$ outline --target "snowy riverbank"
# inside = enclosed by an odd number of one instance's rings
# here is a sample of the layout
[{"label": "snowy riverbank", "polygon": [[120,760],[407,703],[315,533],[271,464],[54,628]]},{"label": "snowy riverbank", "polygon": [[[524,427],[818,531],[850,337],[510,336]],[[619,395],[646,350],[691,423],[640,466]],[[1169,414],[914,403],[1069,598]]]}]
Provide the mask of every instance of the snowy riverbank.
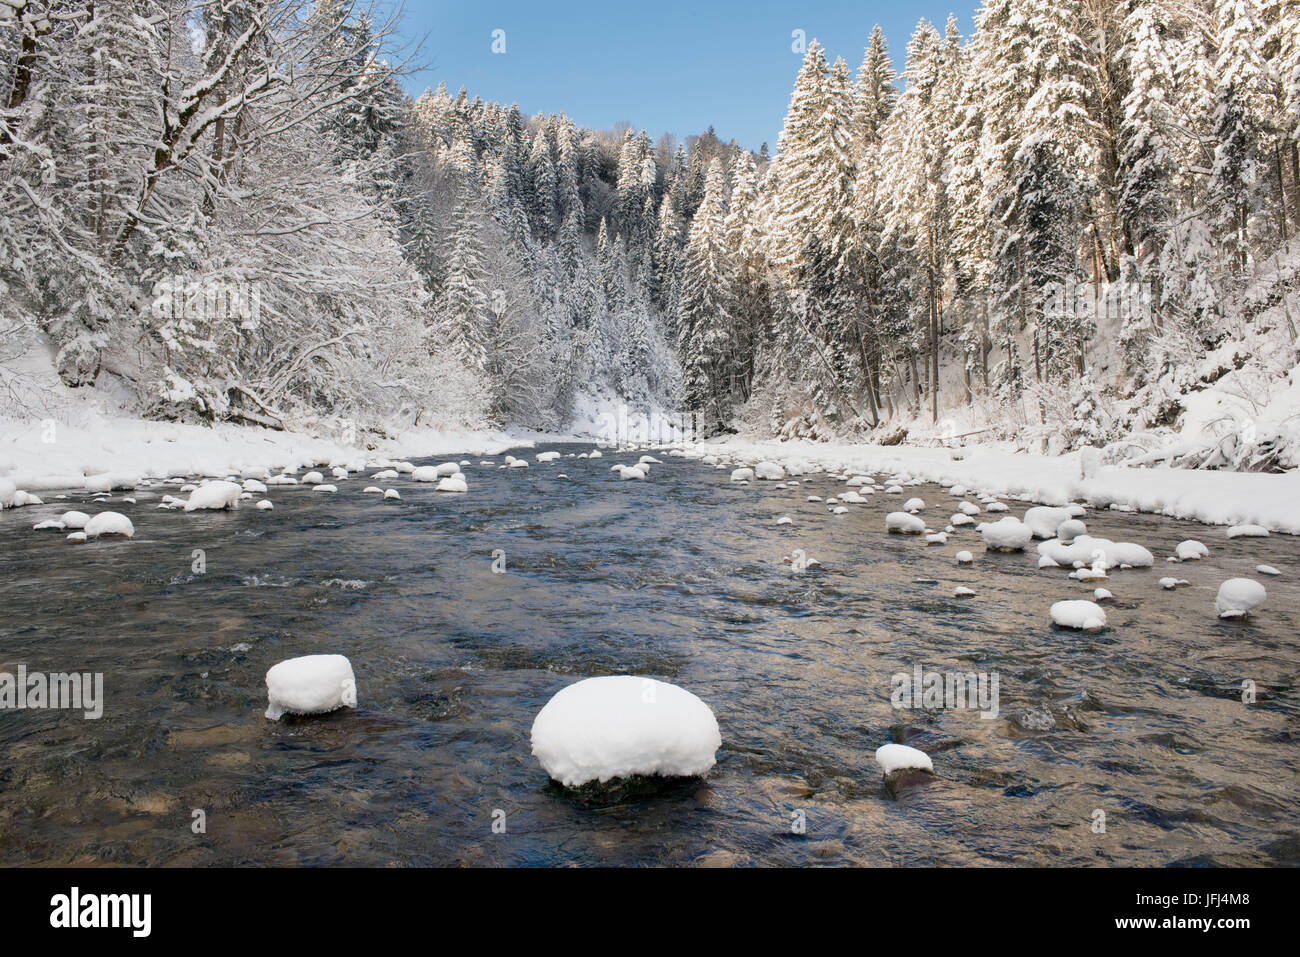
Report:
[{"label": "snowy riverbank", "polygon": [[439,430],[411,430],[381,444],[377,450],[363,450],[334,440],[305,434],[226,424],[207,427],[106,415],[80,426],[37,420],[0,419],[0,477],[27,491],[83,488],[88,477],[108,475],[128,485],[139,479],[175,476],[223,476],[258,466],[273,470],[328,465],[352,467],[378,459],[406,459],[445,455],[492,455],[508,448],[533,445],[531,440],[491,431]]},{"label": "snowy riverbank", "polygon": [[1079,452],[1056,456],[1034,455],[994,446],[953,449],[768,441],[731,438],[698,443],[693,451],[748,465],[765,460],[838,472],[871,472],[907,476],[947,486],[960,485],[983,492],[1052,506],[1080,500],[1096,508],[1113,506],[1217,525],[1259,524],[1274,531],[1300,535],[1300,472],[1269,474],[1157,468],[1098,467],[1089,478],[1083,478]]}]

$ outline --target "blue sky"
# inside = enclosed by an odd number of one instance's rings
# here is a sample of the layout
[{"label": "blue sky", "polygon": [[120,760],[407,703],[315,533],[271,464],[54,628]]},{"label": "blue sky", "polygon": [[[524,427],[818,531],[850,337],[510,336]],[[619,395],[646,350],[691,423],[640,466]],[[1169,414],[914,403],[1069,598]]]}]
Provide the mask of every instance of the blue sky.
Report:
[{"label": "blue sky", "polygon": [[[517,103],[525,113],[564,111],[580,125],[603,129],[622,121],[647,130],[654,139],[666,131],[682,139],[714,125],[718,136],[756,150],[764,140],[774,149],[801,57],[791,50],[793,30],[800,29],[827,48],[829,60],[842,55],[855,73],[873,24],[882,24],[897,68],[901,69],[908,37],[922,16],[942,28],[950,11],[958,15],[963,35],[971,32],[977,0],[894,2],[863,0],[717,2],[674,0],[579,2],[570,0],[476,0],[454,3],[437,0],[404,0],[402,33],[409,42],[424,40],[419,59],[429,67],[404,81],[413,96],[444,81],[453,93],[462,86],[485,99]],[[492,53],[492,33],[505,30],[505,54]]]}]

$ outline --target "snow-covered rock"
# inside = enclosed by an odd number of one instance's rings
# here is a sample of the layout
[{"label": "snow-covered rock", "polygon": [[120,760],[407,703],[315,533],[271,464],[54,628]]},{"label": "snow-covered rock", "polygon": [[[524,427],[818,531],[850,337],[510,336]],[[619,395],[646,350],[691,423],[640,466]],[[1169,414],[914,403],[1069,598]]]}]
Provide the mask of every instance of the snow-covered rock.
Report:
[{"label": "snow-covered rock", "polygon": [[193,490],[184,506],[186,512],[204,509],[215,509],[237,508],[243,489],[238,483],[217,480],[198,487]]},{"label": "snow-covered rock", "polygon": [[1076,537],[1086,534],[1087,529],[1085,523],[1076,519],[1067,519],[1058,526],[1055,537],[1064,544],[1071,544]]},{"label": "snow-covered rock", "polygon": [[132,537],[134,533],[134,526],[128,517],[117,512],[107,511],[97,514],[88,521],[84,527],[84,531],[87,537],[116,536]]},{"label": "snow-covered rock", "polygon": [[875,753],[875,759],[886,775],[902,770],[920,770],[933,772],[933,764],[929,755],[919,749],[895,743],[889,743],[878,748]]},{"label": "snow-covered rock", "polygon": [[761,480],[781,481],[785,479],[786,473],[784,468],[775,462],[767,461],[757,463],[753,470],[755,476]]},{"label": "snow-covered rock", "polygon": [[1107,589],[1098,587],[1094,591],[1094,600],[1100,602],[1100,601],[1113,598],[1112,593]]},{"label": "snow-covered rock", "polygon": [[77,530],[84,529],[90,518],[89,514],[76,510],[63,513],[59,520],[65,528]]},{"label": "snow-covered rock", "polygon": [[886,528],[891,533],[914,534],[921,534],[925,532],[926,526],[924,521],[915,515],[905,511],[890,512],[886,517]]},{"label": "snow-covered rock", "polygon": [[467,492],[467,483],[462,475],[458,474],[441,479],[436,487],[436,491],[440,492],[463,493]]},{"label": "snow-covered rock", "polygon": [[686,776],[703,775],[714,765],[721,738],[716,719],[707,705],[693,694],[677,686],[649,678],[625,675],[584,679],[561,690],[539,711],[531,730],[532,751],[551,778],[569,787],[636,775]]},{"label": "snow-covered rock", "polygon": [[1277,576],[1282,573],[1275,567],[1265,564],[1256,565],[1256,572],[1262,574],[1273,576]]},{"label": "snow-covered rock", "polygon": [[369,486],[363,489],[363,494],[383,494],[383,489],[377,486]]},{"label": "snow-covered rock", "polygon": [[1240,537],[1267,537],[1269,533],[1268,529],[1256,524],[1244,524],[1232,526],[1225,533],[1227,538],[1232,539]]},{"label": "snow-covered rock", "polygon": [[401,498],[400,493],[395,489],[389,489],[385,490],[383,498],[387,500],[400,500]]},{"label": "snow-covered rock", "polygon": [[954,557],[957,564],[967,565],[973,563],[973,556],[971,552],[966,550],[963,550],[956,553]]},{"label": "snow-covered rock", "polygon": [[1118,542],[1086,535],[1079,535],[1068,545],[1055,538],[1038,544],[1039,555],[1048,555],[1060,565],[1073,566],[1084,564],[1100,565],[1104,568],[1125,567],[1142,568],[1151,567],[1154,563],[1154,557],[1151,552],[1142,546],[1134,543]]},{"label": "snow-covered rock", "polygon": [[755,473],[752,468],[742,467],[732,471],[730,477],[730,482],[746,482],[755,480]]},{"label": "snow-covered rock", "polygon": [[987,549],[993,551],[1019,551],[1024,549],[1033,537],[1033,531],[1028,525],[1013,516],[1006,516],[996,522],[979,525],[979,531]]},{"label": "snow-covered rock", "polygon": [[259,510],[272,510],[274,507],[273,503],[269,500],[264,499],[257,502],[255,508]]},{"label": "snow-covered rock", "polygon": [[411,474],[413,481],[429,483],[439,481],[441,477],[437,467],[435,466],[419,466]]},{"label": "snow-covered rock", "polygon": [[357,689],[352,666],[346,656],[335,654],[316,654],[285,660],[273,666],[265,675],[269,702],[265,717],[276,721],[285,713],[310,715],[329,712],[345,707],[355,708],[357,703]]},{"label": "snow-covered rock", "polygon": [[1107,621],[1104,610],[1094,602],[1083,600],[1066,600],[1054,603],[1050,609],[1050,616],[1056,625],[1067,628],[1093,631],[1105,628]]},{"label": "snow-covered rock", "polygon": [[1180,561],[1198,560],[1207,557],[1209,553],[1208,547],[1196,540],[1186,540],[1179,543],[1175,549],[1175,557]]},{"label": "snow-covered rock", "polygon": [[242,487],[245,492],[264,494],[268,491],[267,485],[256,479],[247,479],[242,482]]},{"label": "snow-covered rock", "polygon": [[1051,539],[1056,537],[1057,531],[1061,524],[1072,517],[1068,509],[1059,507],[1045,506],[1038,506],[1027,509],[1024,518],[1024,522],[1031,530],[1034,537],[1042,539]]},{"label": "snow-covered rock", "polygon": [[775,524],[780,525],[785,525],[792,524],[792,519],[788,516],[782,516],[777,518]]},{"label": "snow-covered rock", "polygon": [[1216,596],[1215,609],[1221,619],[1246,617],[1263,604],[1267,597],[1266,590],[1262,584],[1253,580],[1244,578],[1233,578],[1222,583]]},{"label": "snow-covered rock", "polygon": [[312,485],[323,483],[324,478],[321,472],[317,471],[310,471],[302,477],[301,484]]},{"label": "snow-covered rock", "polygon": [[905,502],[902,510],[913,513],[923,511],[927,508],[925,502],[918,497],[913,497]]},{"label": "snow-covered rock", "polygon": [[972,589],[965,586],[959,586],[954,589],[953,597],[973,597],[977,593]]},{"label": "snow-covered rock", "polygon": [[559,459],[562,453],[552,450],[536,454],[536,461],[540,463],[547,463]]},{"label": "snow-covered rock", "polygon": [[337,486],[333,484],[318,484],[312,487],[312,492],[336,493],[338,490]]}]

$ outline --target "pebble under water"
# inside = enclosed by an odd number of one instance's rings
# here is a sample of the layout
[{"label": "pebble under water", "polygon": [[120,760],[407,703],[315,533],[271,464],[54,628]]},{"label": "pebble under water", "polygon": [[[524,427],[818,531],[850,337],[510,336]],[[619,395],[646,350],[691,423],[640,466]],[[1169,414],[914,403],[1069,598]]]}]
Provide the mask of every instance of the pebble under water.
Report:
[{"label": "pebble under water", "polygon": [[[988,554],[969,525],[940,545],[885,532],[884,515],[915,494],[927,502],[926,520],[942,528],[960,500],[930,484],[872,497],[839,516],[805,497],[835,495],[844,483],[820,473],[799,484],[730,484],[727,471],[664,454],[647,481],[623,481],[608,469],[641,453],[536,463],[537,451],[581,452],[591,447],[562,444],[518,451],[530,469],[465,466],[469,494],[448,494],[400,478],[401,502],[362,493],[367,476],[349,477],[334,494],[271,486],[275,510],[185,513],[154,508],[175,486],[154,485],[92,508],[85,494],[0,513],[0,670],[103,672],[106,702],[99,721],[68,711],[0,711],[0,857],[6,864],[293,865],[1255,865],[1300,863],[1300,703],[1295,686],[1300,654],[1300,542],[1288,536],[1226,540],[1223,529],[1139,514],[1089,510],[1088,533],[1147,546],[1157,567],[1112,571],[1108,582],[1076,583],[1064,568],[1037,569],[1036,554]],[[656,677],[693,691],[715,711],[723,736],[717,764],[705,778],[573,794],[550,782],[529,749],[530,723],[552,694],[582,677],[626,673]],[[314,653],[347,654],[357,675],[359,707],[321,717],[266,720],[265,671],[279,660]],[[969,709],[895,710],[890,676],[914,669],[997,673],[1001,700],[994,720]],[[30,526],[72,508],[122,511],[135,522],[136,537],[75,544]],[[1055,600],[1089,597],[1098,584],[1112,591],[1106,631],[1082,634],[1053,627],[1047,611]],[[1221,622],[1213,611],[1218,584],[1238,575],[1263,581],[1269,600],[1254,618]],[[886,786],[873,752],[893,740],[930,753],[936,775]],[[1177,543],[1192,537],[1210,546],[1206,560],[1166,565]],[[781,560],[797,548],[822,564],[800,573]],[[1165,574],[1190,582],[1172,591],[1156,584]],[[195,808],[205,812],[206,834],[191,829]],[[193,571],[194,549],[203,549],[207,571]],[[493,551],[504,552],[505,574],[493,573]],[[1245,680],[1255,683],[1255,703],[1242,702]],[[961,549],[974,552],[972,566],[954,564]]]}]

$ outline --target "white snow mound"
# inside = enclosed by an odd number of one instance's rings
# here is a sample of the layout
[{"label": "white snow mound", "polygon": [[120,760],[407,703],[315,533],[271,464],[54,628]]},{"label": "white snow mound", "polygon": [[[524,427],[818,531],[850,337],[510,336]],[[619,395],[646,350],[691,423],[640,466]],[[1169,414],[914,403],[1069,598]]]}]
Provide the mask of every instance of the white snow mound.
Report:
[{"label": "white snow mound", "polygon": [[84,531],[87,537],[113,536],[118,535],[128,537],[134,536],[134,526],[128,517],[116,512],[108,511],[98,513],[85,524]]},{"label": "white snow mound", "polygon": [[875,753],[876,760],[886,776],[898,770],[912,769],[933,772],[933,765],[930,756],[919,749],[895,743],[889,743],[878,748]]},{"label": "white snow mound", "polygon": [[240,484],[226,481],[214,481],[193,490],[184,506],[186,512],[202,509],[216,509],[237,508],[243,490]]},{"label": "white snow mound", "polygon": [[978,527],[986,548],[995,551],[1019,551],[1024,549],[1033,537],[1033,529],[1013,516],[1006,516],[996,522],[983,524]]},{"label": "white snow mound", "polygon": [[532,750],[550,777],[569,787],[635,775],[689,776],[705,774],[714,764],[721,739],[716,719],[710,708],[696,696],[680,687],[650,678],[624,675],[584,679],[561,690],[539,711],[531,730]]},{"label": "white snow mound", "polygon": [[265,717],[277,721],[284,713],[303,714],[320,714],[346,707],[356,708],[357,692],[354,674],[349,659],[339,654],[316,654],[285,660],[272,667],[266,674],[269,704]]},{"label": "white snow mound", "polygon": [[1216,598],[1215,607],[1220,618],[1238,618],[1247,616],[1263,604],[1267,596],[1266,590],[1262,584],[1253,580],[1244,578],[1235,578],[1225,581],[1220,587]]},{"label": "white snow mound", "polygon": [[1106,615],[1103,609],[1094,602],[1085,600],[1068,600],[1056,602],[1051,606],[1050,613],[1053,623],[1062,627],[1092,631],[1104,628],[1107,623]]}]

